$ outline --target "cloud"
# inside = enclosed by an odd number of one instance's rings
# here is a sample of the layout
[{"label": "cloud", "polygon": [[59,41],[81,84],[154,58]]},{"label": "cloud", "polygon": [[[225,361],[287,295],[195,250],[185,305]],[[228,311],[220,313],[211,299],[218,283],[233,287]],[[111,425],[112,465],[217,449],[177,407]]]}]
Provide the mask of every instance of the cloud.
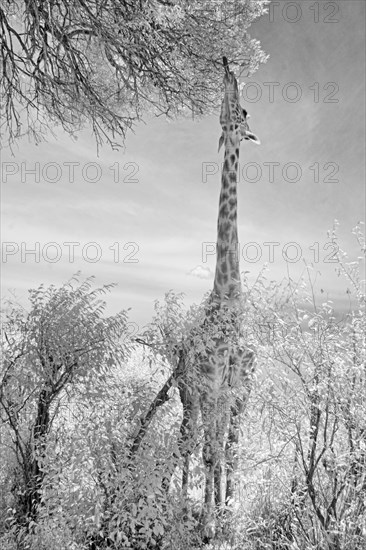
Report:
[{"label": "cloud", "polygon": [[211,279],[214,275],[210,268],[199,265],[198,265],[187,273],[189,275],[200,278],[201,279]]}]

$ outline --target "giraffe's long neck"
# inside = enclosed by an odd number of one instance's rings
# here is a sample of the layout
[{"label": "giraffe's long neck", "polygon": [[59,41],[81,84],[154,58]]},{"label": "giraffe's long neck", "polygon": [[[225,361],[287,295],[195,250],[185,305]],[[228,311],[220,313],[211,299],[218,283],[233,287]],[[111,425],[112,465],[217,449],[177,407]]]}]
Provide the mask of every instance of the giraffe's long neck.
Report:
[{"label": "giraffe's long neck", "polygon": [[238,235],[237,224],[237,177],[240,141],[238,136],[233,130],[233,125],[230,125],[229,130],[225,138],[225,151],[224,162],[222,171],[221,190],[219,203],[218,226],[217,236],[216,267],[214,283],[214,295],[221,301],[225,296],[230,299],[235,299],[240,293],[241,289],[240,276]]}]

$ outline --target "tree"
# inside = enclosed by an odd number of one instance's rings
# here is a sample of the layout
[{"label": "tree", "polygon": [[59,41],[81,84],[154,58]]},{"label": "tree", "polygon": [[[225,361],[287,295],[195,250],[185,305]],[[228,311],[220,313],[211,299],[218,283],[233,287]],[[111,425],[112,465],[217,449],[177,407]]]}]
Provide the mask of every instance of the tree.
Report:
[{"label": "tree", "polygon": [[[323,548],[327,550],[363,549],[366,520],[365,496],[366,482],[366,407],[365,344],[366,325],[364,284],[359,262],[349,262],[339,247],[335,228],[330,236],[338,253],[337,271],[346,278],[350,300],[350,309],[348,314],[340,318],[330,300],[318,300],[315,290],[316,275],[311,265],[306,268],[307,277],[297,282],[290,280],[271,295],[270,286],[264,287],[256,297],[259,364],[258,379],[249,409],[241,463],[246,473],[241,485],[242,503],[252,498],[253,504],[240,507],[241,521],[251,528],[251,538],[259,542],[271,541],[272,548]],[[359,226],[354,229],[361,252],[365,254],[365,242]]]},{"label": "tree", "polygon": [[103,317],[105,303],[98,297],[109,290],[111,285],[92,290],[90,279],[78,284],[79,279],[75,278],[60,288],[52,286],[45,290],[42,285],[38,289],[30,291],[31,311],[26,314],[19,308],[12,308],[5,318],[3,348],[4,360],[1,368],[0,391],[0,406],[1,420],[7,427],[7,442],[10,449],[9,461],[13,466],[12,484],[14,520],[16,528],[24,528],[27,533],[37,520],[41,503],[43,484],[49,463],[49,445],[51,429],[67,391],[69,396],[82,391],[90,396],[98,393],[98,385],[107,382],[109,369],[115,364],[125,359],[129,350],[126,342],[120,341],[126,330],[126,312],[122,312],[113,317]]},{"label": "tree", "polygon": [[132,128],[146,111],[171,117],[191,112],[201,115],[217,107],[222,71],[222,54],[226,55],[234,67],[252,73],[266,58],[258,41],[251,39],[247,31],[253,20],[265,12],[266,0],[217,0],[213,1],[169,0],[84,0],[76,2],[68,0],[24,0],[15,2],[4,0],[0,13],[2,68],[1,88],[3,124],[10,144],[24,133],[29,133],[38,143],[49,128],[50,123],[61,125],[71,135],[86,123],[91,123],[98,145],[105,140],[114,146],[116,136],[124,142],[127,131]]}]

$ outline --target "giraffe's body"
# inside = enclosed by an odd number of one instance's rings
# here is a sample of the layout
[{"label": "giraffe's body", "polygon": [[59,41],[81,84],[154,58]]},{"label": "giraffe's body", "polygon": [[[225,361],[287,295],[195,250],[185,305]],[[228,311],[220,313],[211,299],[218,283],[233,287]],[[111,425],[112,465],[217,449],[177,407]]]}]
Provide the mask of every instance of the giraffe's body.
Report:
[{"label": "giraffe's body", "polygon": [[[254,364],[254,353],[243,340],[242,329],[242,318],[243,308],[238,249],[237,214],[237,176],[240,141],[245,138],[259,143],[258,138],[250,132],[247,120],[247,112],[240,106],[237,82],[233,73],[229,71],[226,58],[224,58],[225,74],[224,78],[225,92],[221,110],[220,121],[223,131],[219,144],[219,149],[223,144],[225,151],[219,205],[217,236],[217,254],[214,287],[206,306],[206,314],[203,324],[200,328],[205,334],[205,349],[195,356],[197,375],[198,388],[191,388],[186,395],[186,404],[181,432],[183,441],[187,433],[187,426],[196,424],[198,412],[195,403],[199,400],[205,437],[203,448],[203,457],[206,475],[203,523],[206,535],[212,537],[214,533],[214,502],[216,507],[228,502],[233,495],[232,474],[235,468],[233,447],[238,440],[238,417],[244,406],[250,390],[250,379]],[[222,465],[226,458],[226,484],[225,499],[222,493]],[[186,489],[188,478],[188,462],[190,450],[185,449],[186,464],[183,480]]]}]

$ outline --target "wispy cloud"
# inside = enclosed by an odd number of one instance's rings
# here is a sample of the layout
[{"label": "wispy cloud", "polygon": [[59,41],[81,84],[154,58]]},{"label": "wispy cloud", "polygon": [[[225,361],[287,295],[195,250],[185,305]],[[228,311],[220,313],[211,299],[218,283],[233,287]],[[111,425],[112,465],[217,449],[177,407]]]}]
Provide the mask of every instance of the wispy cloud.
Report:
[{"label": "wispy cloud", "polygon": [[188,275],[202,279],[204,279],[208,280],[213,278],[214,274],[209,267],[201,266],[202,265],[197,265],[196,267],[190,270],[187,274]]}]

